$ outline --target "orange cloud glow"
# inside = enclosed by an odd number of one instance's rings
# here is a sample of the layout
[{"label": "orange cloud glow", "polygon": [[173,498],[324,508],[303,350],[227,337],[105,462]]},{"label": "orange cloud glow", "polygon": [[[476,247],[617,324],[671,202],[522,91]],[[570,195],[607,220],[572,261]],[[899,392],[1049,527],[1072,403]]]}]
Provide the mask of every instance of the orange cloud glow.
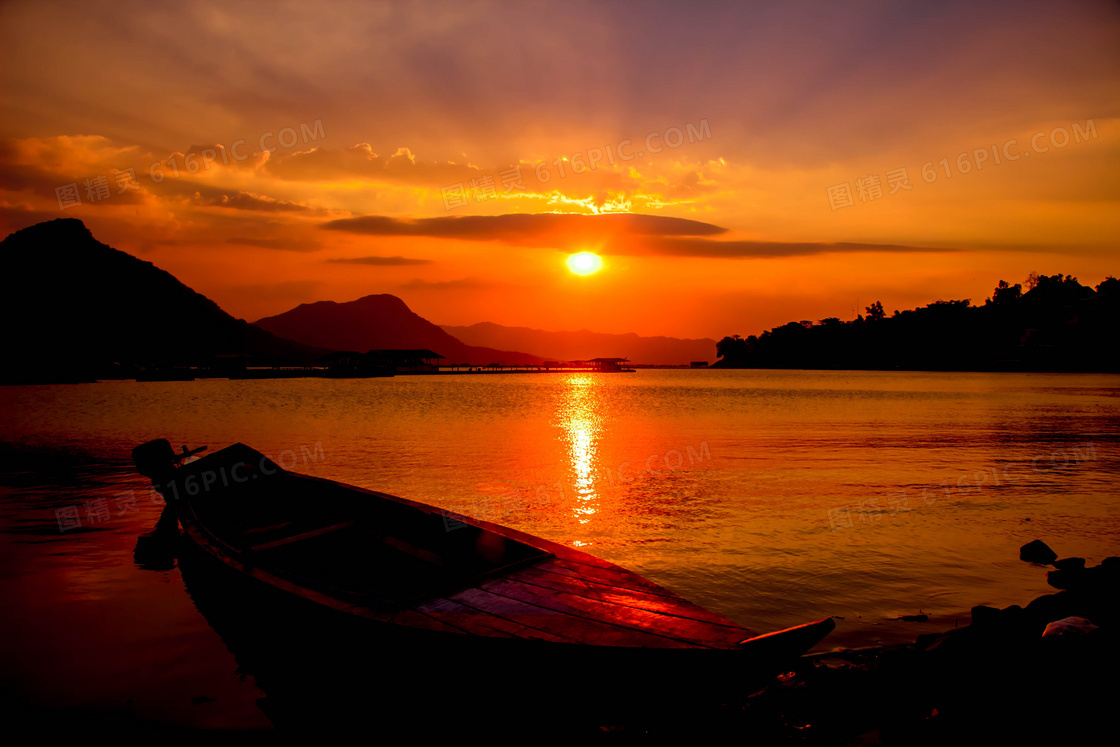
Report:
[{"label": "orange cloud glow", "polygon": [[[1092,284],[1117,271],[1116,239],[1120,231],[1120,60],[1115,45],[1120,13],[1115,3],[873,3],[860,5],[763,3],[499,5],[487,12],[445,3],[274,5],[198,3],[176,8],[129,1],[100,7],[48,2],[0,5],[3,123],[0,127],[0,229],[5,233],[54,217],[80,217],[100,240],[159,265],[238,316],[255,319],[307,302],[393,292],[432,321],[703,337],[753,333],[788,320],[854,316],[875,299],[894,309],[951,297],[982,301],[1000,277],[1019,282],[1031,271],[1071,273]],[[604,257],[603,271],[581,277],[568,272],[563,260],[582,250]]]}]

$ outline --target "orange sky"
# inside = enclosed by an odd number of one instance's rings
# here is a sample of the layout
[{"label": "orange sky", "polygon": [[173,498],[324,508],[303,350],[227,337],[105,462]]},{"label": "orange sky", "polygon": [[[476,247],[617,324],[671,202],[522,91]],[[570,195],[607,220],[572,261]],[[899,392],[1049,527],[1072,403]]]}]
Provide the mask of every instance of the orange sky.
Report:
[{"label": "orange sky", "polygon": [[[982,302],[999,278],[1020,282],[1030,271],[1072,273],[1089,285],[1120,272],[1120,7],[1111,2],[919,3],[611,3],[336,3],[275,6],[271,3],[14,3],[0,5],[3,117],[0,126],[0,228],[3,234],[52,217],[79,217],[103,241],[163,267],[234,314],[252,320],[314,300],[348,301],[372,293],[392,293],[438,324],[476,323],[697,337],[755,333],[790,320],[852,317],[877,298],[889,311],[954,297]],[[568,273],[563,260],[583,249],[603,255],[605,269],[584,278]]]}]

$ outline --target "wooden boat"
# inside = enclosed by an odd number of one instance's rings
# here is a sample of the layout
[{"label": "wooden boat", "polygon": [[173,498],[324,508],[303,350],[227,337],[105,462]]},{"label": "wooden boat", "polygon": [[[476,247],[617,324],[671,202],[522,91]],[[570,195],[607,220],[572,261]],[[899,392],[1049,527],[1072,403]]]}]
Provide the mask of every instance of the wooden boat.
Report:
[{"label": "wooden boat", "polygon": [[618,671],[666,671],[680,665],[692,673],[718,663],[740,679],[774,673],[814,645],[835,626],[831,618],[760,636],[623,568],[568,547],[485,521],[448,515],[438,508],[324,479],[289,472],[250,447],[238,443],[191,462],[184,459],[201,451],[175,453],[166,439],[145,443],[132,451],[138,470],[149,478],[174,510],[185,535],[202,551],[225,566],[289,596],[334,612],[349,625],[359,618],[368,629],[450,651],[474,650],[532,655],[534,662],[549,661],[572,667],[608,662]]}]

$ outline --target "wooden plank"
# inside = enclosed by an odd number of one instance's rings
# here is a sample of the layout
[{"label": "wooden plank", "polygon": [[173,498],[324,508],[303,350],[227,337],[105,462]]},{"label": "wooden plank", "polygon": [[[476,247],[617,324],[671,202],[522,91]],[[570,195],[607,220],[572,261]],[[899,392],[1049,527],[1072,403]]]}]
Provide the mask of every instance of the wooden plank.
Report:
[{"label": "wooden plank", "polygon": [[356,521],[351,520],[309,531],[288,537],[264,543],[251,547],[250,550],[254,552],[258,552],[286,545],[292,543],[348,528],[355,525]]},{"label": "wooden plank", "polygon": [[532,567],[510,574],[507,578],[515,579],[556,591],[565,592],[610,603],[643,609],[661,614],[671,615],[728,628],[745,637],[752,636],[753,632],[730,620],[681,598],[672,599],[646,592],[604,585],[584,579],[554,573],[539,567]]},{"label": "wooden plank", "polygon": [[575,643],[604,646],[663,648],[696,648],[687,644],[665,637],[650,635],[636,630],[578,616],[552,606],[548,607],[478,588],[472,588],[449,597],[454,601],[533,628],[547,632]]},{"label": "wooden plank", "polygon": [[613,566],[609,568],[595,567],[572,563],[557,558],[540,564],[536,567],[555,573],[572,577],[590,580],[606,585],[620,588],[640,591],[672,599],[680,599],[678,595],[617,566]]},{"label": "wooden plank", "polygon": [[492,580],[481,587],[486,590],[542,605],[564,610],[578,616],[636,630],[646,634],[660,636],[693,646],[711,648],[731,648],[744,638],[741,630],[696,621],[627,606],[609,603],[564,592],[557,592],[512,579],[507,578]]},{"label": "wooden plank", "polygon": [[[440,620],[415,610],[406,610],[393,614],[387,621],[393,624],[443,632],[449,632],[469,635],[468,631],[447,621]],[[377,619],[385,619],[385,615],[370,610],[368,616]]]},{"label": "wooden plank", "polygon": [[514,621],[447,599],[440,599],[417,607],[418,611],[437,620],[455,625],[475,635],[506,638],[513,637],[525,639],[555,642],[568,642],[568,640],[535,628],[531,628]]}]

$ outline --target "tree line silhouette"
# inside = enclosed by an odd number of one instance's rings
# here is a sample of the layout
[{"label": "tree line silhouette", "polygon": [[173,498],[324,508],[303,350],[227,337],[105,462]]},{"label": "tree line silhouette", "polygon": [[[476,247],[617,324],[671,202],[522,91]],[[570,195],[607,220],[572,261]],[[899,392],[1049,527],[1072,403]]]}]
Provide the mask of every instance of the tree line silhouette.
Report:
[{"label": "tree line silhouette", "polygon": [[1110,276],[1092,289],[1071,276],[1030,274],[1024,287],[1001,280],[983,305],[973,306],[970,299],[940,300],[918,308],[887,314],[878,300],[866,308],[866,314],[847,322],[833,316],[822,320],[793,322],[744,338],[737,335],[722,338],[716,346],[719,359],[713,367],[740,368],[956,370],[1120,372],[1118,337],[1120,317],[1120,280]]}]

